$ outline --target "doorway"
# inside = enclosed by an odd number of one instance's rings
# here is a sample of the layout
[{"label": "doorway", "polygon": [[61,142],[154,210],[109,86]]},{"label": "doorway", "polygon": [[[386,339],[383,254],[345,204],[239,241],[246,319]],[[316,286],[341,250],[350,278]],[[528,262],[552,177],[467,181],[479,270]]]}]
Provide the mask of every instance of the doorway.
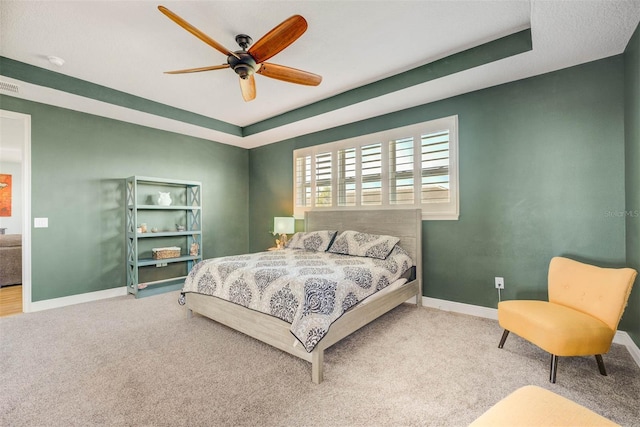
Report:
[{"label": "doorway", "polygon": [[12,247],[0,248],[0,250],[11,250],[12,255],[2,256],[3,270],[8,271],[9,264],[20,258],[15,252],[21,253],[21,265],[14,268],[20,269],[17,274],[18,278],[7,280],[13,285],[0,288],[0,313],[9,312],[29,312],[31,303],[31,151],[31,115],[4,110],[0,110],[0,173],[4,174],[9,183],[3,186],[12,188],[11,196],[4,201],[4,206],[9,208],[0,217],[0,231],[11,237]]}]

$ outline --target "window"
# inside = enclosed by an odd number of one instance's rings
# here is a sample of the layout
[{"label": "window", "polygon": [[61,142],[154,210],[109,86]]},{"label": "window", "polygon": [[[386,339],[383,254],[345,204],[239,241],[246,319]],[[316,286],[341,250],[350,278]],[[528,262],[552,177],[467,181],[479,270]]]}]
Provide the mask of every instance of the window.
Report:
[{"label": "window", "polygon": [[356,148],[346,148],[337,151],[338,161],[338,206],[356,206]]},{"label": "window", "polygon": [[361,193],[361,205],[382,205],[382,142],[361,147],[360,163],[361,171],[361,179],[360,183]]},{"label": "window", "polygon": [[315,157],[315,185],[316,191],[315,202],[315,206],[322,207],[327,207],[332,205],[332,152],[317,154]]},{"label": "window", "polygon": [[296,173],[295,177],[296,181],[295,185],[296,191],[296,206],[311,206],[311,156],[303,156],[301,157],[297,157],[295,167]]},{"label": "window", "polygon": [[390,209],[415,207],[422,209],[423,219],[457,219],[459,214],[457,140],[457,116],[445,118],[326,144],[294,150],[294,173],[295,203],[294,216],[302,219],[305,211],[313,209]]},{"label": "window", "polygon": [[415,197],[414,186],[414,143],[412,137],[408,137],[389,142],[389,177],[390,204],[414,204]]}]

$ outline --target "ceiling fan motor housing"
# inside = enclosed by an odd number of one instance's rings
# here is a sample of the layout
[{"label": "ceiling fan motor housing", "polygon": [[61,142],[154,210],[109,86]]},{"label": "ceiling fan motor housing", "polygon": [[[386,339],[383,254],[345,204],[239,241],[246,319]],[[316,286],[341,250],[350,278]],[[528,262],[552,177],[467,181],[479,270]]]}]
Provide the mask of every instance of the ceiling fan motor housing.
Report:
[{"label": "ceiling fan motor housing", "polygon": [[248,53],[244,51],[237,51],[233,53],[235,53],[239,58],[234,57],[236,56],[230,55],[227,57],[227,61],[231,68],[238,74],[240,78],[245,79],[254,74],[257,66],[256,62],[252,56]]},{"label": "ceiling fan motor housing", "polygon": [[236,41],[243,50],[234,52],[235,55],[228,55],[227,61],[232,69],[238,74],[240,78],[245,79],[255,73],[257,64],[253,57],[245,50],[251,45],[252,41],[251,37],[245,34],[240,34],[235,37]]}]

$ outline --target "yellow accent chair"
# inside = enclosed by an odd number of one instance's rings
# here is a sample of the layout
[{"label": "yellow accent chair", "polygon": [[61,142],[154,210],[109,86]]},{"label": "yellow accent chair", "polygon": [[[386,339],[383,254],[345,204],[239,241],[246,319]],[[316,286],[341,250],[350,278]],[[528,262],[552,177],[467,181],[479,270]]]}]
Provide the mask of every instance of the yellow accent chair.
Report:
[{"label": "yellow accent chair", "polygon": [[554,257],[550,263],[548,277],[548,291],[549,301],[525,300],[502,301],[498,305],[498,321],[504,331],[498,347],[502,349],[510,331],[551,353],[550,382],[556,383],[558,356],[579,356],[594,355],[601,375],[607,375],[602,357],[609,350],[638,272],[630,268],[602,268],[561,257]]}]

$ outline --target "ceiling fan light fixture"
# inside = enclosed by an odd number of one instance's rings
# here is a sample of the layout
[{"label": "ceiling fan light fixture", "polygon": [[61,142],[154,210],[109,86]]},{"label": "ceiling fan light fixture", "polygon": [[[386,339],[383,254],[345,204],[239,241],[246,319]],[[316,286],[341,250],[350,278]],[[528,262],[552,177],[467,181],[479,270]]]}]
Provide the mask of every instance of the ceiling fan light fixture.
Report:
[{"label": "ceiling fan light fixture", "polygon": [[251,75],[255,73],[254,69],[244,66],[239,66],[234,69],[234,70],[238,75],[240,78],[244,79],[248,79]]}]

